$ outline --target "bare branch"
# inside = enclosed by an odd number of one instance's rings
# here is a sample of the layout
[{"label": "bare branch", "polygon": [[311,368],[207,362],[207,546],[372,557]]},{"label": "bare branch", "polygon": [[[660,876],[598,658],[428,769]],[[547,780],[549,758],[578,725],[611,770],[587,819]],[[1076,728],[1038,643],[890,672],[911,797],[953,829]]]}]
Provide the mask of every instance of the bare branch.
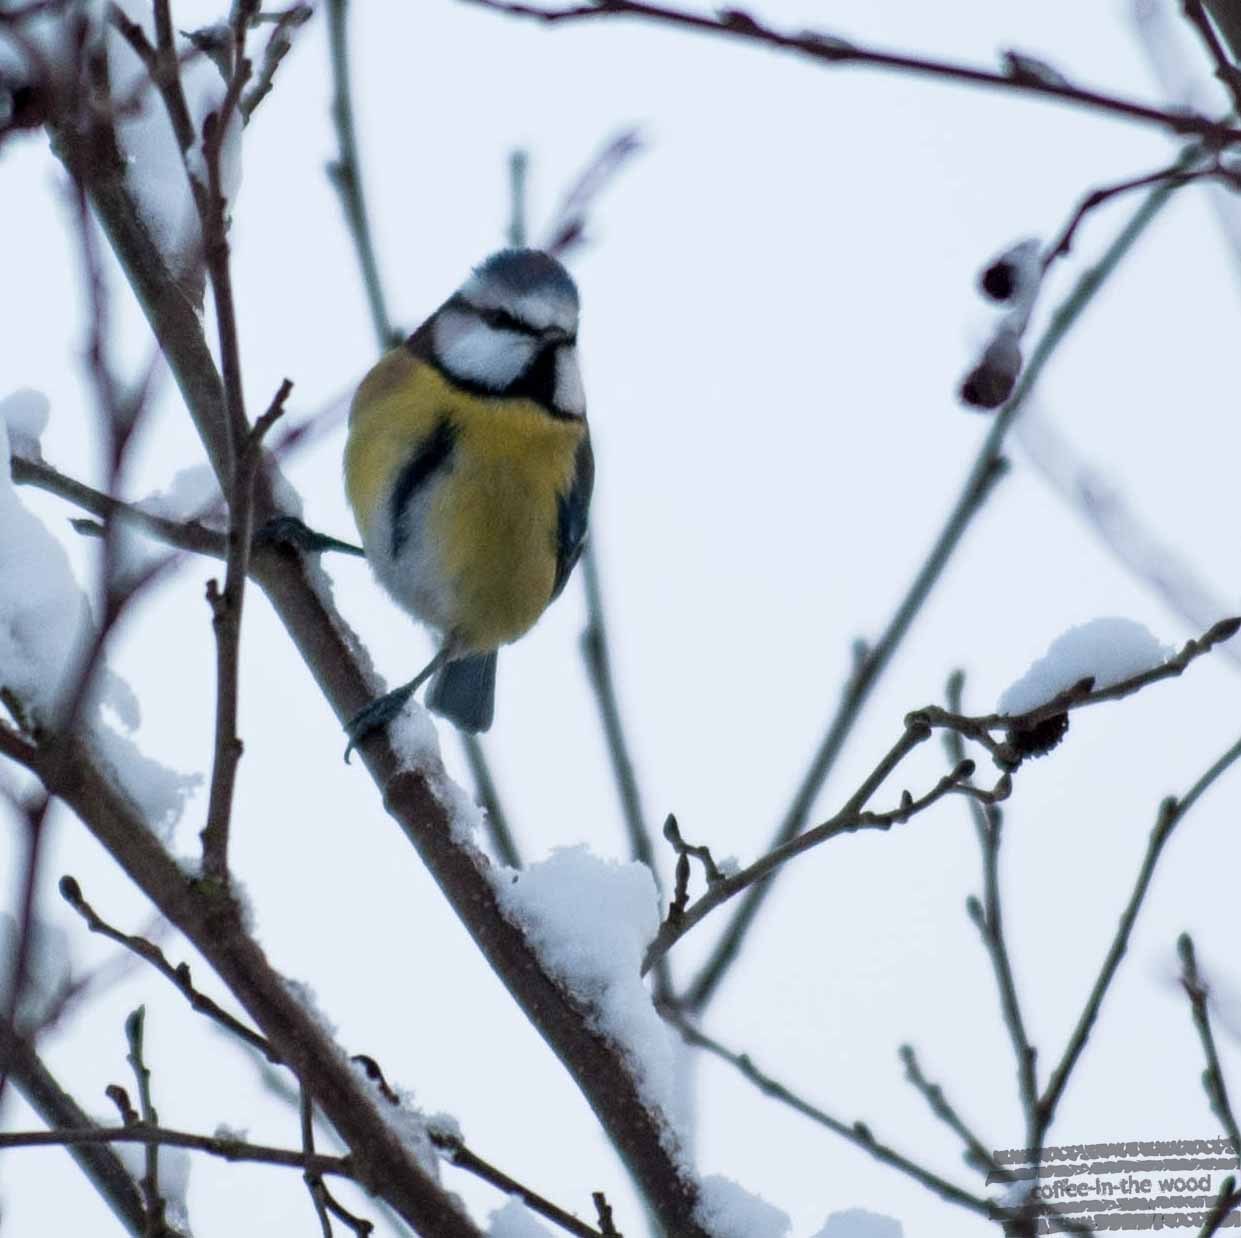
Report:
[{"label": "bare branch", "polygon": [[264,1055],[269,1061],[279,1064],[282,1060],[269,1041],[225,1011],[213,1000],[194,987],[189,966],[185,963],[173,966],[160,948],[144,937],[126,934],[104,921],[86,900],[76,879],[66,874],[60,880],[59,889],[62,896],[72,909],[82,917],[90,931],[115,942],[151,966],[174,985],[188,1001],[194,1010],[208,1017],[224,1029]]},{"label": "bare branch", "polygon": [[664,1015],[680,1032],[688,1045],[703,1049],[732,1066],[762,1092],[852,1143],[882,1163],[899,1170],[946,1201],[993,1220],[1002,1221],[1011,1214],[993,1201],[966,1191],[877,1140],[864,1122],[849,1123],[831,1116],[758,1068],[748,1054],[734,1052],[700,1030],[678,1011],[663,1009]]},{"label": "bare branch", "polygon": [[1053,244],[1049,246],[1042,259],[1045,271],[1057,258],[1068,255],[1079,228],[1086,217],[1097,208],[1117,197],[1141,188],[1161,185],[1173,189],[1198,181],[1215,178],[1224,181],[1236,189],[1241,180],[1236,170],[1222,165],[1217,157],[1204,167],[1185,167],[1185,158],[1181,157],[1166,167],[1153,172],[1097,188],[1085,195]]},{"label": "bare branch", "polygon": [[313,7],[309,4],[298,3],[293,5],[277,16],[266,46],[260,68],[254,83],[243,95],[239,106],[244,122],[248,124],[255,110],[273,88],[275,75],[281,62],[291,49],[294,33],[313,15]]},{"label": "bare branch", "polygon": [[[987,747],[1003,768],[1014,768],[1021,763],[1022,753],[1011,741],[1012,736],[1031,732],[1040,724],[1086,706],[1122,699],[1154,683],[1181,675],[1190,664],[1236,634],[1241,627],[1241,618],[1234,617],[1218,621],[1199,638],[1189,640],[1178,654],[1157,666],[1130,676],[1104,688],[1095,689],[1093,678],[1087,677],[1039,706],[1020,714],[1010,715],[996,713],[970,717],[932,705],[911,713],[906,722],[920,722],[931,728],[946,728]],[[991,732],[1002,732],[1011,738],[1002,744],[992,736]]]},{"label": "bare branch", "polygon": [[1049,1126],[1069,1078],[1089,1037],[1111,983],[1127,948],[1129,937],[1144,899],[1159,858],[1174,829],[1199,799],[1241,756],[1241,740],[1237,741],[1207,770],[1181,799],[1170,797],[1160,806],[1144,859],[1128,902],[1122,913],[1117,930],[1076,1026],[1039,1102],[1040,1120],[1044,1130]]},{"label": "bare branch", "polygon": [[660,885],[651,832],[645,817],[640,790],[622,720],[611,661],[600,578],[593,537],[588,537],[582,554],[581,569],[587,608],[587,623],[580,639],[582,653],[599,712],[632,856],[651,871],[658,889]]},{"label": "bare branch", "polygon": [[1241,72],[1225,50],[1205,9],[1201,0],[1182,0],[1182,6],[1185,16],[1197,32],[1213,61],[1215,74],[1230,95],[1235,112],[1241,112]]},{"label": "bare branch", "polygon": [[214,579],[207,584],[207,597],[211,607],[217,654],[217,693],[214,758],[207,821],[201,834],[204,877],[225,883],[228,879],[228,842],[237,769],[243,747],[237,732],[241,620],[253,535],[254,482],[260,463],[263,438],[282,413],[293,384],[285,378],[268,409],[247,434],[236,459],[229,497],[230,514],[225,588],[221,594]]},{"label": "bare branch", "polygon": [[[454,1166],[472,1174],[510,1196],[516,1196],[531,1210],[582,1238],[601,1238],[597,1233],[557,1206],[487,1162],[467,1147],[459,1134],[433,1126],[427,1127],[427,1136],[434,1147]],[[380,1065],[372,1056],[358,1054],[352,1060],[362,1066],[383,1097],[394,1106],[400,1106],[400,1097],[388,1082]]]},{"label": "bare branch", "polygon": [[139,1123],[117,1127],[90,1127],[83,1129],[0,1133],[0,1149],[31,1147],[68,1147],[95,1144],[136,1143],[152,1147],[169,1146],[204,1152],[231,1162],[249,1162],[302,1169],[310,1168],[321,1174],[357,1178],[357,1168],[351,1158],[317,1154],[308,1157],[304,1152],[255,1144],[236,1139],[202,1135]]},{"label": "bare branch", "polygon": [[1228,1175],[1223,1180],[1217,1193],[1216,1203],[1207,1217],[1199,1233],[1198,1238],[1209,1238],[1221,1229],[1234,1210],[1241,1205],[1241,1191],[1236,1190],[1236,1178],[1232,1175]]},{"label": "bare branch", "polygon": [[[144,1036],[145,1008],[140,1006],[126,1018],[125,1028],[129,1051],[127,1057],[136,1079],[139,1098],[141,1123],[149,1128],[158,1128],[158,1116],[153,1104],[150,1085],[151,1075],[144,1058]],[[160,1234],[164,1227],[166,1204],[160,1192],[158,1170],[158,1143],[147,1142],[145,1148],[145,1173],[140,1182],[147,1216],[148,1232],[154,1235]]]},{"label": "bare branch", "polygon": [[1194,1023],[1203,1047],[1206,1064],[1202,1079],[1212,1112],[1219,1120],[1231,1142],[1234,1154],[1241,1163],[1241,1131],[1231,1105],[1211,1027],[1208,1006],[1209,991],[1198,970],[1192,938],[1184,932],[1177,942],[1182,965],[1181,983],[1189,999]]},{"label": "bare branch", "polygon": [[507,867],[519,869],[523,866],[522,858],[483,748],[478,736],[468,732],[461,732],[460,738],[479,800],[484,812],[484,827],[491,841],[496,857]]},{"label": "bare branch", "polygon": [[911,715],[902,736],[841,810],[825,822],[776,847],[740,871],[715,881],[698,900],[665,921],[646,953],[643,966],[644,974],[705,916],[731,898],[771,876],[776,869],[798,855],[838,835],[865,829],[886,829],[911,819],[950,793],[962,793],[989,803],[1008,794],[1010,788],[1003,778],[993,792],[982,791],[967,784],[975,769],[973,761],[965,760],[917,799],[904,791],[899,807],[883,812],[864,811],[863,806],[878,787],[915,747],[931,735],[930,728]]},{"label": "bare branch", "polygon": [[[55,1131],[92,1129],[92,1121],[76,1102],[61,1086],[28,1042],[0,1025],[0,1044],[10,1064],[10,1072],[15,1086],[43,1121]],[[134,1238],[143,1238],[146,1228],[146,1218],[141,1197],[132,1177],[117,1156],[106,1145],[82,1143],[66,1146],[78,1165],[118,1219]]]},{"label": "bare branch", "polygon": [[31,486],[62,498],[103,521],[105,529],[108,522],[117,520],[141,529],[154,538],[179,549],[220,559],[226,558],[228,544],[226,535],[207,527],[197,520],[179,521],[158,516],[89,486],[60,472],[41,460],[33,460],[14,454],[12,458],[12,475],[14,482]]},{"label": "bare branch", "polygon": [[1000,73],[959,63],[869,49],[825,32],[781,33],[737,9],[723,9],[717,18],[637,0],[599,0],[557,8],[544,8],[511,0],[464,0],[471,4],[507,14],[553,23],[629,17],[726,36],[804,55],[820,63],[833,66],[853,64],[952,81],[962,84],[1022,92],[1153,125],[1181,135],[1195,134],[1221,147],[1241,141],[1241,130],[1193,112],[1161,109],[1151,105],[1073,86],[1056,73],[1022,71],[1027,58],[1010,57],[1008,73]]},{"label": "bare branch", "polygon": [[621,131],[606,142],[566,193],[555,217],[546,230],[541,247],[561,260],[587,240],[587,223],[590,209],[603,191],[636,153],[643,149],[644,143],[637,128],[628,128]]},{"label": "bare branch", "polygon": [[986,1145],[975,1135],[948,1101],[941,1087],[929,1081],[923,1073],[912,1045],[901,1045],[899,1052],[905,1068],[906,1078],[925,1100],[935,1116],[959,1137],[966,1147],[966,1160],[980,1171],[997,1175],[1002,1180],[1009,1182],[1014,1176],[997,1163]]},{"label": "bare branch", "polygon": [[401,336],[392,324],[385,299],[369,221],[359,163],[349,73],[348,28],[348,0],[328,0],[327,13],[334,89],[332,115],[337,135],[338,153],[336,160],[328,165],[327,172],[339,195],[347,224],[357,253],[375,334],[384,350],[399,344]]},{"label": "bare branch", "polygon": [[[1019,424],[1017,435],[1026,456],[1052,489],[1082,519],[1123,566],[1178,613],[1193,630],[1202,630],[1230,608],[1184,559],[1182,548],[1165,541],[1156,533],[1142,511],[1115,486],[1098,466],[1081,456],[1072,442],[1057,429],[1042,409],[1031,409]],[[1221,655],[1241,667],[1241,642],[1229,642],[1220,649]]]}]

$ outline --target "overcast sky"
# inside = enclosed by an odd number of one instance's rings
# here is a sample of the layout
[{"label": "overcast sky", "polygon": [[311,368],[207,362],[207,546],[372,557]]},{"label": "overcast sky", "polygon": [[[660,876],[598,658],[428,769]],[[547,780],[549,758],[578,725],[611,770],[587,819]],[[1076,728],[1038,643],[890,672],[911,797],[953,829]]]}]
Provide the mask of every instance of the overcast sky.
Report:
[{"label": "overcast sky", "polygon": [[[988,424],[954,396],[994,318],[973,287],[980,266],[1014,239],[1053,234],[1084,190],[1163,166],[1176,149],[1161,131],[1033,100],[847,67],[834,70],[733,42],[614,21],[548,30],[446,0],[353,6],[355,103],[378,248],[396,320],[412,330],[504,236],[508,151],[530,148],[532,217],[545,220],[580,167],[620,127],[639,125],[647,144],[599,203],[573,269],[583,296],[581,351],[599,472],[593,517],[625,716],[649,817],[676,811],[686,837],[746,861],[764,848],[838,699],[854,638],[878,635],[953,502]],[[623,1233],[641,1232],[640,1210],[585,1103],[477,954],[359,769],[340,763],[341,731],[257,590],[246,613],[235,867],[274,965],[310,985],[347,1049],[370,1054],[428,1110],[455,1113],[476,1151],[567,1207],[588,1211],[590,1189],[606,1189]],[[906,1040],[991,1147],[1022,1143],[1015,1071],[987,961],[962,905],[980,887],[977,849],[965,804],[949,799],[901,829],[841,838],[790,866],[704,1025],[814,1102],[972,1187],[982,1185],[902,1076],[896,1048]],[[1202,188],[1181,192],[1085,317],[1040,384],[1037,407],[1233,608],[1237,607],[1237,269]],[[1107,947],[1162,797],[1186,789],[1238,736],[1237,669],[1220,656],[1131,700],[1077,714],[1063,748],[1021,770],[1007,816],[1003,877],[1013,962],[1044,1072],[1058,1057]],[[984,712],[1063,629],[1100,615],[1135,618],[1170,645],[1197,634],[1111,555],[1014,449],[1013,468],[966,539],[867,709],[818,808],[827,817],[958,666],[967,672],[967,705]],[[289,416],[307,415],[349,392],[376,355],[356,266],[323,165],[333,155],[324,15],[306,25],[246,138],[233,237],[246,395],[259,409],[286,375],[296,383]],[[1175,936],[1191,929],[1208,973],[1235,985],[1238,774],[1187,817],[1170,845],[1097,1031],[1064,1100],[1051,1143],[1216,1136],[1200,1083],[1200,1049],[1176,978]],[[496,723],[485,744],[526,856],[585,841],[602,856],[628,855],[577,642],[584,616],[579,582],[500,664]],[[0,392],[31,385],[52,401],[44,454],[73,474],[96,477],[95,434],[81,373],[82,310],[56,161],[37,135],[7,143],[0,164]],[[698,1111],[698,1161],[781,1206],[806,1238],[835,1210],[859,1206],[900,1219],[908,1236],[991,1230],[758,1093],[726,1067],[702,1060],[685,1071]],[[1162,101],[1124,2],[765,3],[752,10],[785,27],[826,27],[859,42],[995,65],[1001,48],[1019,47],[1098,89]],[[268,1143],[296,1144],[295,1116],[257,1088],[254,1067],[147,971],[137,971],[46,1040],[47,1059],[86,1107],[105,1113],[104,1086],[127,1079],[122,1018],[144,1001],[157,1105],[166,1124],[209,1132],[222,1121]],[[111,655],[143,700],[142,748],[177,770],[209,768],[214,658],[203,584],[215,567],[197,562],[137,608]],[[188,1197],[196,1233],[312,1233],[317,1224],[298,1174],[197,1161]],[[6,1233],[105,1232],[104,1208],[61,1151],[16,1151],[0,1160],[0,1197]],[[112,955],[55,899],[54,880],[72,871],[101,914],[134,929],[149,913],[77,821],[57,816],[44,905],[83,970]],[[421,667],[432,644],[352,560],[326,561],[339,605],[392,683]],[[170,382],[141,444],[131,491],[149,494],[203,454]],[[313,525],[350,537],[337,432],[288,466]],[[1136,204],[1127,200],[1094,215],[1043,299],[1034,330]],[[880,803],[929,787],[946,765],[937,742],[910,761]],[[150,348],[145,325],[117,280],[125,359],[137,366]],[[719,930],[709,921],[676,948],[674,972],[689,977]],[[24,493],[87,568],[62,503]],[[480,1221],[503,1200],[445,1169]],[[206,806],[200,794],[180,824],[178,847],[191,853]],[[216,5],[179,3],[183,29],[218,16]],[[1241,1088],[1241,1050],[1225,1032],[1221,1050]],[[36,1123],[10,1098],[6,1126]],[[449,767],[469,777],[442,723]],[[2,853],[11,888],[16,831]]]}]

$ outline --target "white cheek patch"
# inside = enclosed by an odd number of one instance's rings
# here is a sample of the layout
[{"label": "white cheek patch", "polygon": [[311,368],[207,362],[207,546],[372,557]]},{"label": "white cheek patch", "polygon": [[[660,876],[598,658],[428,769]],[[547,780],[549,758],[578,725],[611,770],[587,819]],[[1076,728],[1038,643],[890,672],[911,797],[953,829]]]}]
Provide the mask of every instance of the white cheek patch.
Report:
[{"label": "white cheek patch", "polygon": [[555,366],[556,377],[555,381],[554,402],[558,410],[578,416],[585,415],[585,396],[576,349],[570,345],[562,345],[557,351]]},{"label": "white cheek patch", "polygon": [[453,377],[498,391],[513,383],[532,361],[537,346],[535,341],[520,333],[495,329],[467,315],[445,311],[436,323],[434,337],[435,353],[441,365]]}]

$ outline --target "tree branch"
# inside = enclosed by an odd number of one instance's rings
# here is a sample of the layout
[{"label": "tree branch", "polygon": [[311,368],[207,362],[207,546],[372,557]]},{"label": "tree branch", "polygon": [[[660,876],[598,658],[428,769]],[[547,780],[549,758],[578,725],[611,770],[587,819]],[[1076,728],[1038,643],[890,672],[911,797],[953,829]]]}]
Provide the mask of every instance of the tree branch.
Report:
[{"label": "tree branch", "polygon": [[1229,1100],[1227,1089],[1210,1022],[1208,1007],[1209,992],[1198,971],[1192,937],[1184,932],[1177,941],[1182,964],[1181,982],[1189,999],[1194,1023],[1203,1047],[1206,1064],[1202,1079],[1212,1112],[1218,1118],[1232,1145],[1234,1155],[1241,1163],[1241,1131]]},{"label": "tree branch", "polygon": [[912,714],[903,734],[841,810],[825,822],[776,847],[745,868],[711,883],[705,893],[687,908],[666,919],[646,953],[643,966],[644,974],[711,911],[764,879],[790,859],[841,834],[866,829],[888,829],[894,824],[903,824],[953,791],[988,801],[1008,795],[1008,787],[1002,780],[994,792],[984,792],[967,784],[975,769],[973,761],[965,760],[917,799],[905,791],[899,807],[883,812],[864,811],[862,807],[878,787],[913,749],[930,736],[931,730]]},{"label": "tree branch", "polygon": [[1101,1006],[1127,948],[1129,937],[1143,902],[1159,858],[1174,829],[1199,799],[1241,756],[1241,740],[1237,741],[1207,770],[1181,799],[1170,797],[1161,805],[1133,891],[1123,912],[1115,935],[1075,1028],[1039,1102],[1040,1120],[1043,1130],[1049,1127],[1068,1080],[1083,1050],[1099,1014]]},{"label": "tree branch", "polygon": [[399,343],[401,338],[390,319],[378,267],[360,171],[349,74],[348,25],[348,0],[328,0],[327,13],[334,90],[332,112],[338,143],[338,157],[327,168],[328,174],[339,195],[347,224],[357,253],[375,334],[385,351]]},{"label": "tree branch", "polygon": [[1073,86],[1055,72],[1034,72],[1024,67],[1026,60],[1011,55],[1007,74],[958,63],[861,47],[835,35],[813,31],[793,35],[781,33],[737,9],[723,9],[717,18],[635,0],[600,0],[557,8],[544,8],[508,0],[464,0],[468,3],[502,13],[553,23],[627,17],[734,38],[804,55],[819,63],[834,66],[853,64],[952,81],[957,83],[1025,93],[1160,127],[1180,135],[1195,134],[1221,147],[1241,141],[1241,130],[1193,112],[1161,109],[1144,103]]},{"label": "tree branch", "polygon": [[243,1140],[207,1136],[166,1128],[141,1121],[137,1124],[118,1127],[93,1127],[47,1131],[0,1132],[0,1149],[32,1147],[76,1147],[101,1144],[136,1143],[152,1148],[168,1146],[204,1152],[231,1162],[251,1162],[291,1168],[310,1169],[314,1172],[356,1179],[356,1168],[351,1158],[317,1154],[308,1155],[304,1152],[250,1143]]},{"label": "tree branch", "polygon": [[242,97],[239,107],[244,123],[249,123],[255,110],[272,90],[276,73],[281,62],[291,49],[294,32],[312,16],[313,8],[311,4],[296,3],[277,16],[264,51],[261,67],[253,85]]},{"label": "tree branch", "polygon": [[207,527],[197,520],[183,521],[172,520],[149,513],[131,504],[79,482],[40,460],[32,460],[14,453],[12,457],[12,476],[15,483],[27,485],[55,495],[96,516],[105,523],[118,520],[141,529],[152,537],[176,548],[220,559],[226,558],[228,543],[226,535]]},{"label": "tree branch", "polygon": [[[30,1044],[0,1024],[0,1049],[10,1064],[10,1072],[15,1086],[43,1121],[55,1132],[66,1130],[86,1130],[94,1127],[91,1119],[59,1084]],[[133,1179],[118,1157],[107,1146],[85,1143],[66,1145],[77,1164],[118,1219],[134,1238],[143,1238],[146,1228],[146,1217],[141,1197]]]},{"label": "tree branch", "polygon": [[1213,62],[1215,75],[1231,96],[1234,112],[1241,113],[1241,72],[1225,50],[1205,9],[1202,0],[1182,0],[1182,7],[1185,17],[1196,30]]},{"label": "tree branch", "polygon": [[71,908],[81,916],[90,930],[118,944],[149,965],[173,984],[186,999],[194,1010],[208,1017],[224,1029],[264,1055],[271,1062],[279,1064],[283,1061],[269,1041],[225,1011],[214,1000],[194,988],[189,966],[185,963],[173,966],[159,947],[145,938],[124,933],[104,921],[86,900],[76,879],[66,874],[60,880],[59,891]]},{"label": "tree branch", "polygon": [[237,733],[240,641],[243,601],[253,537],[254,483],[260,462],[263,438],[284,411],[284,405],[293,385],[285,378],[267,411],[247,433],[236,457],[229,497],[230,512],[225,587],[221,594],[215,580],[208,581],[207,596],[211,609],[217,656],[217,693],[213,767],[206,824],[201,834],[204,877],[221,882],[228,882],[228,844],[237,769],[244,746]]},{"label": "tree branch", "polygon": [[700,1030],[678,1011],[665,1009],[663,1013],[678,1029],[688,1045],[703,1049],[732,1066],[762,1092],[852,1143],[882,1163],[899,1170],[944,1200],[992,1220],[1003,1221],[1011,1214],[993,1201],[966,1191],[876,1140],[864,1122],[849,1123],[833,1117],[760,1070],[748,1055],[734,1052]]}]

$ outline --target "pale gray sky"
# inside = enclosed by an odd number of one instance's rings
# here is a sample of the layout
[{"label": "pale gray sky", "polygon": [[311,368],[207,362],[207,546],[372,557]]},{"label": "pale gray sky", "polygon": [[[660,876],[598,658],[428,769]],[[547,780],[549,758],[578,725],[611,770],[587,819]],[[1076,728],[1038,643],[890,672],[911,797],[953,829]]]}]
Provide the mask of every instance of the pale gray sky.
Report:
[{"label": "pale gray sky", "polygon": [[[972,287],[984,260],[1022,235],[1051,235],[1086,189],[1168,163],[1175,147],[1161,132],[1032,100],[851,68],[832,70],[736,43],[617,22],[550,30],[441,0],[354,7],[356,105],[378,247],[396,317],[411,328],[503,237],[507,152],[528,145],[536,219],[616,128],[639,123],[649,143],[601,201],[574,269],[583,296],[582,357],[599,468],[594,517],[622,699],[649,817],[676,811],[686,837],[747,861],[762,850],[837,700],[854,636],[875,637],[926,551],[988,426],[953,395],[993,318]],[[235,864],[274,965],[311,986],[349,1051],[369,1053],[427,1109],[455,1113],[475,1150],[565,1206],[589,1212],[589,1190],[606,1189],[624,1233],[640,1233],[639,1209],[583,1100],[486,968],[359,770],[341,765],[339,729],[257,591],[247,612]],[[820,1105],[975,1188],[956,1146],[902,1079],[896,1046],[910,1040],[966,1117],[997,1148],[1022,1142],[1014,1069],[987,962],[962,906],[980,882],[966,805],[950,799],[902,829],[839,839],[791,866],[704,1025]],[[1236,606],[1236,265],[1198,188],[1175,200],[1054,361],[1038,404],[1124,491],[1152,526]],[[1059,1056],[1132,883],[1161,797],[1187,788],[1237,735],[1237,670],[1214,658],[1132,700],[1079,714],[1062,749],[1019,772],[1003,857],[1010,945],[1043,1069]],[[1169,644],[1195,634],[1117,564],[1015,453],[1013,469],[968,537],[869,707],[820,805],[826,817],[957,666],[968,671],[967,702],[982,711],[1069,625],[1108,614],[1138,619]],[[297,415],[311,412],[354,385],[376,352],[350,247],[323,167],[333,150],[323,14],[305,27],[247,138],[233,245],[247,394],[259,408],[287,374]],[[1050,1135],[1053,1143],[1214,1136],[1193,1027],[1175,981],[1175,935],[1192,929],[1206,969],[1235,977],[1235,868],[1241,775],[1215,789],[1173,838],[1103,1017]],[[526,855],[584,841],[604,856],[626,855],[616,802],[577,647],[584,609],[576,584],[527,638],[501,656],[497,719],[486,745]],[[71,472],[93,475],[78,284],[54,159],[37,136],[7,143],[0,168],[7,226],[0,230],[0,392],[33,385],[53,401],[45,455]],[[806,1238],[835,1210],[859,1205],[901,1219],[908,1236],[990,1230],[761,1095],[726,1068],[703,1060],[693,1074],[700,1162],[784,1208]],[[1123,2],[767,3],[753,10],[784,26],[820,25],[861,42],[993,64],[1006,46],[1044,57],[1073,79],[1125,95],[1159,99]],[[48,1059],[86,1106],[105,1112],[104,1086],[126,1078],[123,1014],[145,1001],[158,1107],[168,1125],[210,1131],[221,1121],[270,1143],[296,1143],[296,1118],[258,1091],[251,1066],[151,974],[142,970],[47,1041]],[[143,749],[185,771],[210,763],[214,658],[202,584],[214,569],[196,562],[130,620],[113,658],[143,699]],[[315,1233],[315,1217],[297,1174],[199,1162],[190,1179],[196,1233]],[[10,1234],[106,1230],[102,1206],[60,1151],[18,1151],[0,1161],[0,1200]],[[108,954],[54,898],[54,878],[73,871],[100,912],[133,929],[147,911],[76,821],[57,817],[46,904],[84,968]],[[421,666],[431,646],[355,561],[329,563],[338,603],[392,683]],[[202,452],[170,385],[143,443],[134,493],[157,489]],[[289,468],[314,525],[350,536],[335,435]],[[1136,205],[1122,202],[1093,217],[1045,295],[1033,330]],[[931,785],[945,762],[930,743],[883,798]],[[688,976],[719,927],[708,922],[676,949],[675,973]],[[480,1219],[503,1202],[492,1190],[445,1170]],[[85,563],[61,503],[24,494]],[[125,300],[126,356],[145,357],[146,328]],[[177,836],[189,853],[206,806],[199,797]],[[180,3],[179,26],[216,17],[216,5]],[[1225,1061],[1241,1080],[1241,1052],[1224,1036]],[[10,1102],[6,1126],[33,1121]]]}]

